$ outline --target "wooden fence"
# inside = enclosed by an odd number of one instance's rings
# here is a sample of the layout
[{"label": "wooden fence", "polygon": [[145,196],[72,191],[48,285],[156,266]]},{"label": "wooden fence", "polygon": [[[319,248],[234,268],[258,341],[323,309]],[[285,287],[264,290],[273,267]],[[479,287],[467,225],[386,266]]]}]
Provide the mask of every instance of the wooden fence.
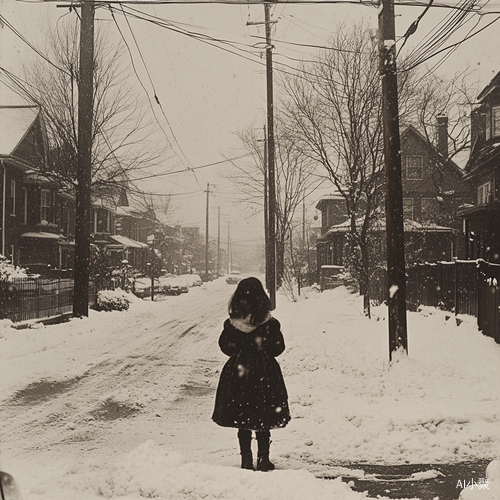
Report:
[{"label": "wooden fence", "polygon": [[[453,262],[441,262],[433,264],[419,264],[408,268],[406,273],[407,277],[406,288],[407,308],[414,311],[421,305],[435,307],[458,314],[465,314],[475,316],[478,322],[478,327],[484,334],[494,338],[496,342],[500,344],[500,293],[498,289],[500,285],[500,265],[488,263],[482,260],[474,261],[462,261],[458,260]],[[371,298],[377,303],[381,303],[387,299],[387,275],[385,270],[377,270],[373,277],[371,284]]]}]

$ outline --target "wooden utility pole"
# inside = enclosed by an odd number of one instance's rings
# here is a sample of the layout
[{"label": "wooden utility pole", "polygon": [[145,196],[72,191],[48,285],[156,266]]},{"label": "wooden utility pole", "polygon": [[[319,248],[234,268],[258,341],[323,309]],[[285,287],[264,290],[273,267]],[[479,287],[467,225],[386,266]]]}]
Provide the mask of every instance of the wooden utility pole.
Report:
[{"label": "wooden utility pole", "polygon": [[230,221],[228,221],[228,226],[227,249],[227,274],[229,274],[232,269],[231,255],[230,240]]},{"label": "wooden utility pole", "polygon": [[269,267],[270,269],[269,260],[269,214],[268,191],[268,156],[267,137],[266,126],[264,126],[264,220],[265,242],[265,285],[267,290],[270,290],[269,283]]},{"label": "wooden utility pole", "polygon": [[210,194],[209,187],[209,183],[207,183],[207,189],[206,194],[207,192],[206,205],[206,230],[205,253],[205,275],[206,279],[208,279],[209,267],[209,192]]},{"label": "wooden utility pole", "polygon": [[274,130],[273,78],[272,57],[271,24],[270,13],[271,3],[264,3],[265,13],[266,53],[266,77],[267,99],[267,138],[268,160],[267,164],[268,170],[268,203],[269,207],[268,220],[268,265],[267,274],[269,277],[268,286],[271,303],[271,309],[274,310],[276,306],[276,203],[275,180],[275,153]]},{"label": "wooden utility pole", "polygon": [[92,139],[93,105],[93,69],[94,47],[94,4],[92,0],[83,0],[81,4],[80,55],[80,65],[79,72],[80,80],[78,90],[78,152],[76,202],[75,255],[74,276],[73,315],[77,317],[88,316],[89,294],[90,236],[91,204],[91,161]]},{"label": "wooden utility pole", "polygon": [[[264,143],[268,150],[265,152],[264,201],[265,218],[265,224],[267,224],[267,229],[265,229],[266,245],[266,257],[265,261],[266,265],[266,287],[269,293],[272,309],[276,308],[276,209],[275,164],[274,121],[273,86],[272,55],[271,25],[278,21],[271,21],[270,14],[271,3],[264,3],[265,15],[266,51],[266,80],[267,102],[267,142]],[[247,25],[255,25],[262,24],[262,22],[247,22]]]},{"label": "wooden utility pole", "polygon": [[218,236],[217,257],[217,277],[218,279],[221,273],[221,256],[220,235],[220,206],[218,206]]},{"label": "wooden utility pole", "polygon": [[382,81],[385,166],[387,183],[386,204],[387,269],[388,275],[389,354],[389,359],[392,360],[392,354],[401,347],[407,353],[406,289],[404,245],[403,202],[402,186],[397,77],[394,8],[394,0],[381,0],[379,11],[379,38],[380,72]]}]

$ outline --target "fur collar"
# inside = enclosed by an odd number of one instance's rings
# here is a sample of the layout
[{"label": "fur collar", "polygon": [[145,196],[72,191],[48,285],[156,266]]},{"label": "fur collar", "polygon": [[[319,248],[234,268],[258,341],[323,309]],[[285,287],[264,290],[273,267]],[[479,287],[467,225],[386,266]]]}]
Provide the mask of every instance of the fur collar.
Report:
[{"label": "fur collar", "polygon": [[270,320],[272,316],[269,312],[264,319],[260,324],[256,325],[252,325],[249,321],[248,317],[246,318],[238,318],[234,319],[230,318],[230,323],[237,329],[245,333],[249,333],[251,332],[263,324]]}]

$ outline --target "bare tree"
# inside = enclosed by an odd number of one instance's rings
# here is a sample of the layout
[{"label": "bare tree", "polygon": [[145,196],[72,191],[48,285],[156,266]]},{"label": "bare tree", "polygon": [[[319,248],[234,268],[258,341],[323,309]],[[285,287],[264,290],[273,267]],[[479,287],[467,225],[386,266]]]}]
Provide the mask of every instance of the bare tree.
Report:
[{"label": "bare tree", "polygon": [[[163,158],[164,148],[154,144],[150,139],[154,125],[147,115],[146,109],[141,99],[133,90],[126,67],[122,58],[122,46],[111,44],[107,31],[100,29],[96,34],[93,76],[94,80],[92,142],[92,185],[94,193],[116,187],[123,187],[123,183],[134,173],[147,169]],[[52,63],[38,59],[24,67],[25,78],[29,85],[32,99],[41,107],[47,129],[49,145],[48,167],[45,173],[55,182],[60,182],[61,189],[73,190],[76,180],[78,129],[78,87],[80,79],[79,68],[79,27],[75,19],[58,20],[56,27],[47,27],[45,52]]]},{"label": "bare tree", "polygon": [[384,180],[383,155],[383,135],[377,49],[369,34],[367,26],[360,24],[348,31],[341,27],[331,41],[331,47],[319,54],[316,62],[303,67],[303,76],[283,78],[283,85],[288,98],[283,105],[291,133],[295,134],[295,140],[310,160],[322,164],[328,177],[345,200],[347,213],[350,223],[349,243],[350,267],[359,284],[360,292],[364,297],[364,309],[369,315],[369,278],[371,270],[370,239],[370,227],[382,200]]},{"label": "bare tree", "polygon": [[[275,120],[275,157],[276,201],[276,253],[277,285],[281,284],[285,263],[285,245],[291,233],[293,220],[297,209],[301,204],[304,197],[311,193],[322,181],[315,172],[317,163],[305,154],[288,133],[288,128],[284,127],[278,116]],[[239,134],[241,141],[251,156],[251,160],[246,162],[232,162],[234,169],[227,175],[239,189],[238,200],[257,207],[262,211],[264,207],[265,180],[266,178],[263,141],[254,128],[249,128]]]},{"label": "bare tree", "polygon": [[[385,177],[383,155],[382,99],[379,72],[378,44],[372,38],[368,25],[363,21],[353,27],[339,26],[328,47],[320,52],[314,62],[303,65],[297,76],[284,76],[282,82],[287,98],[282,105],[291,134],[295,134],[295,141],[311,160],[321,164],[337,191],[344,197],[350,225],[348,260],[347,264],[364,298],[364,313],[370,314],[369,284],[372,273],[381,262],[372,244],[372,227],[382,210],[385,191]],[[436,165],[444,165],[454,153],[464,146],[467,133],[464,110],[470,102],[466,74],[445,82],[427,71],[405,70],[403,61],[398,77],[400,122],[402,126],[411,123],[426,132],[431,149],[436,155],[434,130],[436,114],[454,112],[453,146],[447,158],[439,158]]]}]

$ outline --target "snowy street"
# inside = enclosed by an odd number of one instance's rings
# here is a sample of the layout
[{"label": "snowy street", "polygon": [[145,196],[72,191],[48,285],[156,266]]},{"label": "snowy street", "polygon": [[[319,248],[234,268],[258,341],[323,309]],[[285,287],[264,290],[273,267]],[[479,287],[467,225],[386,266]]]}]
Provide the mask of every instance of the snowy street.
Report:
[{"label": "snowy street", "polygon": [[[339,479],[322,481],[321,477],[363,477],[369,473],[360,468],[354,471],[348,464],[444,464],[500,458],[500,346],[476,330],[475,320],[432,309],[408,314],[409,358],[401,357],[389,368],[387,324],[384,307],[374,308],[372,320],[363,318],[361,300],[342,287],[321,293],[306,290],[296,303],[279,294],[275,316],[280,320],[287,347],[279,359],[288,389],[292,420],[287,427],[272,432],[271,458],[278,468],[272,474],[240,470],[236,430],[218,427],[210,420],[219,372],[227,358],[216,345],[234,286],[220,280],[194,288],[179,297],[163,297],[154,303],[135,299],[127,312],[92,312],[89,318],[55,325],[16,330],[6,321],[0,322],[1,403],[1,469],[15,476],[25,500],[92,500],[97,498],[224,499],[354,499],[367,497]],[[465,491],[463,499],[499,499],[498,478],[491,476],[488,489]],[[429,470],[414,479],[423,481],[440,473]],[[457,481],[485,479],[484,475],[470,478],[457,477]]]}]

